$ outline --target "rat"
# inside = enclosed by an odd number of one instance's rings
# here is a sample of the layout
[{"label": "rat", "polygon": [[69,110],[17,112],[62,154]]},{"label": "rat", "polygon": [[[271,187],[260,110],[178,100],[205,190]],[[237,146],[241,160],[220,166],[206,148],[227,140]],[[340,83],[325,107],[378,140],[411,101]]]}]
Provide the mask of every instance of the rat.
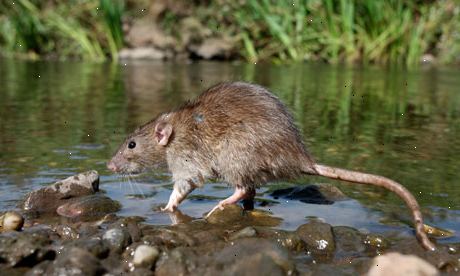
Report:
[{"label": "rat", "polygon": [[166,165],[171,173],[174,184],[168,203],[161,211],[173,212],[193,189],[203,186],[207,179],[220,179],[234,187],[234,193],[229,197],[221,201],[207,215],[230,204],[235,204],[242,200],[250,200],[254,198],[256,189],[270,181],[285,179],[292,179],[305,175],[323,176],[328,178],[383,187],[397,194],[407,205],[412,213],[417,238],[425,249],[434,250],[435,246],[428,238],[423,229],[423,220],[419,205],[413,195],[402,185],[386,177],[328,166],[316,163],[304,144],[299,131],[295,124],[292,116],[285,106],[277,97],[262,86],[243,82],[224,82],[212,86],[194,100],[185,103],[173,111],[160,114],[154,119],[141,126],[128,136],[107,165],[111,171],[126,174],[132,174],[157,168],[162,165]]}]

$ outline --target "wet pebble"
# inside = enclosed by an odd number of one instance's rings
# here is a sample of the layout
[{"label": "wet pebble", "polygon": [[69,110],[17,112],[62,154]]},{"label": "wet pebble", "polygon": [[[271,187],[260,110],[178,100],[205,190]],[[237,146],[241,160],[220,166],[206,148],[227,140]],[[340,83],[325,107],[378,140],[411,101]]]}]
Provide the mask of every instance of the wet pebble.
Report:
[{"label": "wet pebble", "polygon": [[130,236],[127,230],[126,229],[118,228],[108,229],[102,236],[103,241],[105,241],[111,250],[117,253],[121,253],[132,241]]},{"label": "wet pebble", "polygon": [[335,239],[336,246],[336,250],[338,254],[349,254],[354,255],[358,253],[363,252],[366,248],[363,235],[357,230],[351,227],[343,226],[337,226],[333,228],[333,232]]},{"label": "wet pebble", "polygon": [[383,250],[389,247],[390,244],[389,243],[385,238],[379,235],[375,234],[369,234],[365,236],[364,243],[369,249],[380,250],[378,251]]},{"label": "wet pebble", "polygon": [[18,213],[13,211],[9,211],[0,216],[0,232],[14,231],[18,231],[21,230],[24,224],[24,219],[22,215]]},{"label": "wet pebble", "polygon": [[307,245],[308,250],[311,250],[312,253],[318,257],[325,258],[327,259],[332,258],[335,250],[335,242],[333,233],[331,225],[328,224],[315,219],[305,224],[302,225],[297,228],[296,232],[299,236]]},{"label": "wet pebble", "polygon": [[54,229],[54,230],[62,239],[67,240],[72,240],[77,239],[79,238],[79,234],[77,231],[77,230],[70,226],[66,225],[57,225]]},{"label": "wet pebble", "polygon": [[153,266],[159,255],[159,250],[155,247],[147,245],[139,245],[135,250],[134,252],[133,261],[134,266],[139,267],[145,267],[149,268]]}]

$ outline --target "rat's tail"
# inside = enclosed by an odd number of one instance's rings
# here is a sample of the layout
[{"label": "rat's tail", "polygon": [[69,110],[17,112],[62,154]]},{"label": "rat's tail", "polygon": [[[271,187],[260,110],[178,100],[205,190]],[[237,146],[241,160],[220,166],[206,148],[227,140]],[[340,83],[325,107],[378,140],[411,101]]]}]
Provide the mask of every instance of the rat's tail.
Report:
[{"label": "rat's tail", "polygon": [[404,187],[400,184],[388,178],[376,175],[342,169],[318,164],[314,164],[313,167],[315,173],[311,173],[311,167],[307,173],[314,174],[334,179],[342,180],[355,183],[368,184],[385,188],[397,194],[401,198],[403,199],[411,211],[414,219],[416,234],[417,238],[424,248],[428,250],[435,250],[435,246],[428,238],[424,230],[423,220],[419,205],[413,195]]}]

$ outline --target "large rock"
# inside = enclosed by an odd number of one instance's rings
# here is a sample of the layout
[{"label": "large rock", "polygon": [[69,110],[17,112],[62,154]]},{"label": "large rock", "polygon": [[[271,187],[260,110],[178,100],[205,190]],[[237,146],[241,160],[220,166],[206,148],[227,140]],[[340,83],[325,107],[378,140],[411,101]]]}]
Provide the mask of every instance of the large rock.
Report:
[{"label": "large rock", "polygon": [[382,255],[375,258],[367,275],[370,276],[384,276],[388,275],[397,276],[409,275],[414,276],[431,276],[440,275],[436,268],[429,263],[420,258],[413,255],[403,255],[399,253],[388,253],[383,255]]},{"label": "large rock", "polygon": [[56,211],[59,215],[70,218],[76,220],[82,221],[86,221],[95,220],[101,218],[105,215],[111,213],[117,212],[121,207],[120,203],[103,195],[98,194],[94,195],[91,195],[74,199],[69,202],[62,205],[57,208]]},{"label": "large rock", "polygon": [[71,198],[92,194],[99,190],[99,176],[97,172],[93,170],[73,176],[67,178],[61,181],[59,181],[51,185],[29,193],[26,197],[22,205],[23,210],[32,211],[42,213],[50,213],[55,212],[57,207],[67,202]]}]

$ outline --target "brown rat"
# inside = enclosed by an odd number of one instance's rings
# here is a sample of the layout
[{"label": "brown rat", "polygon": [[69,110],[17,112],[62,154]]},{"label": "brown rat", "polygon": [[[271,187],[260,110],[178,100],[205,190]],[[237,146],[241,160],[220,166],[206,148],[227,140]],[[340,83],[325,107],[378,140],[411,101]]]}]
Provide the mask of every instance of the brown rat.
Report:
[{"label": "brown rat", "polygon": [[124,173],[137,173],[147,169],[151,169],[161,164],[167,164],[174,182],[174,189],[164,211],[174,211],[184,198],[197,187],[202,186],[206,178],[218,178],[234,186],[235,190],[233,195],[219,203],[211,212],[228,204],[234,204],[243,199],[253,199],[256,188],[270,181],[296,178],[303,174],[324,176],[330,178],[383,187],[392,191],[403,199],[412,212],[417,237],[425,249],[435,250],[435,246],[431,243],[423,230],[422,216],[417,201],[409,191],[398,183],[385,177],[321,165],[316,163],[307,150],[292,117],[280,100],[263,87],[242,82],[230,82],[215,85],[204,92],[195,100],[186,103],[177,109],[160,115],[155,119],[140,127],[128,137],[108,164],[108,168],[115,172]]}]

